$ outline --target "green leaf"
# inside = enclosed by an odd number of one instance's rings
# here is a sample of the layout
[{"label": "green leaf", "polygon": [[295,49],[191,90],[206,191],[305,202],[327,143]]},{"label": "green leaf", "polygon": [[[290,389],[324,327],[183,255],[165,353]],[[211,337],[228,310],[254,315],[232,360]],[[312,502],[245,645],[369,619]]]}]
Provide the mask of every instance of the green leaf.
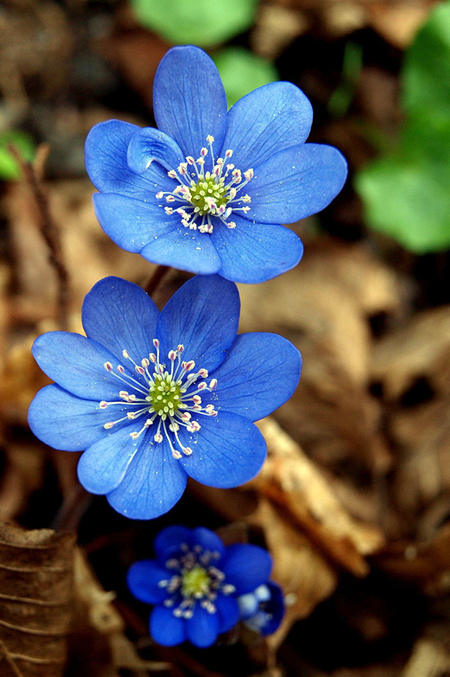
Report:
[{"label": "green leaf", "polygon": [[235,47],[230,47],[223,50],[213,57],[218,69],[224,85],[227,96],[228,106],[230,107],[239,99],[251,91],[259,87],[274,81],[278,80],[278,73],[274,65],[270,62],[258,56],[243,48]]},{"label": "green leaf", "polygon": [[24,160],[29,161],[33,161],[35,149],[35,144],[31,136],[21,131],[11,131],[0,134],[0,180],[16,180],[20,178],[21,172],[19,167],[16,161],[8,149],[8,145],[14,145],[21,154]]},{"label": "green leaf", "polygon": [[421,130],[419,123],[405,129],[400,149],[396,154],[374,161],[356,176],[356,188],[364,203],[366,219],[373,228],[396,239],[400,244],[413,253],[420,254],[444,250],[450,246],[450,120],[446,120],[446,124],[442,123],[439,129],[433,126]]},{"label": "green leaf", "polygon": [[158,33],[169,41],[176,44],[193,44],[201,46],[209,46],[222,43],[237,34],[246,30],[253,24],[257,5],[260,0],[131,0],[131,4],[138,19],[144,27],[148,28]]},{"label": "green leaf", "polygon": [[369,226],[394,238],[407,249],[420,255],[450,248],[450,1],[446,0],[434,8],[406,55],[402,74],[403,88],[403,105],[406,115],[397,150],[380,157],[358,173],[355,179],[356,188],[363,200],[366,218]]},{"label": "green leaf", "polygon": [[405,58],[402,77],[403,85],[403,99],[404,107],[409,115],[422,114],[425,110],[427,114],[444,114],[448,116],[450,107],[450,2],[447,1],[437,5],[430,14],[428,20],[419,31]]}]

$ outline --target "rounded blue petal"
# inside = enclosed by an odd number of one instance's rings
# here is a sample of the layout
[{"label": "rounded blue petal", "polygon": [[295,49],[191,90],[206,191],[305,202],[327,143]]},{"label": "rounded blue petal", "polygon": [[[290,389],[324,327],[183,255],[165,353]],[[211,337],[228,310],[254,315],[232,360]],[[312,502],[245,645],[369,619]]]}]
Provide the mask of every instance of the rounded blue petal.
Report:
[{"label": "rounded blue petal", "polygon": [[201,430],[193,436],[183,430],[178,433],[185,447],[189,447],[193,450],[192,455],[181,457],[180,462],[189,476],[201,483],[214,487],[229,488],[241,485],[253,478],[261,468],[266,456],[266,444],[262,435],[256,426],[247,419],[239,415],[223,411],[216,417],[201,416]]},{"label": "rounded blue petal", "polygon": [[[139,252],[144,258],[151,262],[174,267],[202,275],[211,275],[218,272],[220,268],[220,259],[213,244],[208,236],[196,230],[187,229],[181,224],[180,217],[173,217],[173,221],[170,229],[161,230],[160,234],[156,228],[148,242]],[[161,211],[158,219],[161,219]]]},{"label": "rounded blue petal", "polygon": [[129,424],[116,431],[105,433],[103,437],[87,448],[80,458],[77,469],[79,480],[86,490],[94,494],[106,494],[116,488],[123,479],[131,461],[141,446],[142,439],[133,440],[129,435],[136,427]]},{"label": "rounded blue petal", "polygon": [[210,613],[204,609],[197,603],[195,606],[193,617],[186,622],[186,629],[187,637],[191,643],[198,647],[203,648],[209,647],[216,641],[219,631],[219,618],[217,612]]},{"label": "rounded blue petal", "polygon": [[82,399],[72,395],[58,386],[53,384],[45,387],[38,392],[30,405],[28,413],[28,419],[32,432],[43,442],[56,449],[68,451],[82,451],[102,437],[106,433],[103,425],[111,419],[110,411],[100,409],[96,401]]},{"label": "rounded blue petal", "polygon": [[219,594],[215,602],[219,618],[219,633],[227,632],[235,626],[239,620],[240,614],[238,603],[234,596],[228,595],[226,596],[220,593]]},{"label": "rounded blue petal", "polygon": [[[133,253],[139,253],[150,242],[156,241],[164,235],[174,237],[178,243],[178,231],[182,228],[179,215],[166,215],[153,196],[146,201],[123,195],[115,194],[97,194],[93,196],[95,212],[102,228],[111,239],[122,248]],[[160,263],[155,258],[154,263]]]},{"label": "rounded blue petal", "polygon": [[176,142],[169,136],[163,132],[154,128],[143,128],[132,137],[128,146],[127,157],[129,167],[135,172],[140,174],[146,171],[155,160],[167,170],[176,169],[180,163],[185,161],[181,150]]},{"label": "rounded blue petal", "polygon": [[331,146],[316,144],[304,144],[282,150],[258,167],[252,180],[246,187],[246,192],[251,196],[251,208],[247,218],[266,223],[291,223],[320,211],[326,207],[342,189],[347,176],[347,164],[340,152]]},{"label": "rounded blue petal", "polygon": [[156,335],[156,328],[159,312],[154,302],[141,287],[117,277],[109,277],[97,282],[85,298],[82,309],[82,320],[84,329],[88,337],[97,341],[110,351],[120,362],[124,361],[122,350],[126,349],[135,362],[139,364],[142,358],[147,357],[153,348],[152,340]]},{"label": "rounded blue petal", "polygon": [[157,335],[161,342],[161,353],[164,359],[169,350],[173,350],[180,344],[184,345],[183,361],[194,360],[197,371],[200,367],[211,371],[224,360],[226,350],[233,344],[238,328],[240,305],[239,295],[235,285],[219,276],[196,276],[183,285],[168,302],[161,313],[157,329]]},{"label": "rounded blue petal", "polygon": [[213,135],[218,148],[221,148],[225,134],[227,121],[226,115],[227,111],[226,95],[215,64],[203,50],[192,46],[178,46],[169,50],[160,63],[154,79],[153,102],[155,118],[158,128],[173,138],[185,154],[197,158],[202,147],[206,146],[206,136]]},{"label": "rounded blue petal", "polygon": [[271,224],[262,224],[250,221],[242,217],[233,215],[233,219],[237,228],[229,229],[220,224],[214,230],[211,237],[221,262],[219,274],[225,278],[236,282],[253,284],[263,282],[283,273],[297,265],[303,254],[303,247],[302,243],[296,234],[284,226]]},{"label": "rounded blue petal", "polygon": [[115,400],[120,389],[118,382],[112,373],[108,372],[104,365],[114,359],[112,354],[97,342],[78,334],[60,331],[52,331],[38,337],[32,347],[33,356],[40,367],[48,376],[64,389],[81,398],[100,401],[105,400]]},{"label": "rounded blue petal", "polygon": [[267,416],[287,401],[292,395],[298,384],[301,368],[301,355],[295,346],[279,335],[268,333],[248,333],[237,336],[224,361],[212,374],[218,380],[218,384],[211,400],[219,411],[228,410],[255,421]]},{"label": "rounded blue petal", "polygon": [[162,567],[154,560],[143,560],[132,564],[127,573],[127,584],[132,594],[140,601],[150,604],[161,604],[168,596],[166,589],[160,585],[160,581],[166,581],[171,577],[166,569]]},{"label": "rounded blue petal", "polygon": [[172,610],[163,606],[156,606],[150,615],[149,630],[151,636],[155,642],[163,646],[175,646],[183,642],[187,639],[186,627],[187,623],[184,619],[175,617]]},{"label": "rounded blue petal", "polygon": [[202,527],[198,527],[192,530],[191,543],[194,545],[200,545],[204,551],[207,551],[217,553],[218,557],[213,561],[217,564],[225,551],[225,547],[219,536],[209,529]]},{"label": "rounded blue petal", "polygon": [[243,171],[250,168],[254,169],[284,148],[303,143],[309,134],[312,121],[312,108],[310,102],[301,90],[290,82],[274,82],[254,90],[235,103],[228,113],[228,130],[224,141],[222,154],[228,149],[233,149],[233,162]]},{"label": "rounded blue petal", "polygon": [[139,452],[135,454],[122,481],[114,490],[107,494],[108,501],[113,508],[120,513],[132,519],[153,519],[169,511],[181,497],[185,489],[187,476],[179,462],[172,458],[170,450],[165,440],[160,444],[147,443],[140,448]]},{"label": "rounded blue petal", "polygon": [[182,545],[191,546],[192,530],[187,527],[179,525],[171,525],[160,532],[156,537],[153,544],[154,551],[159,560],[164,563],[169,559],[179,553]]},{"label": "rounded blue petal", "polygon": [[252,544],[232,544],[226,550],[225,556],[221,563],[221,569],[226,576],[225,583],[233,585],[236,589],[236,594],[240,595],[254,591],[258,587],[268,581],[272,567],[272,559],[269,553],[264,549]]},{"label": "rounded blue petal", "polygon": [[170,190],[171,183],[162,167],[155,165],[150,170],[139,176],[129,168],[127,158],[128,147],[131,140],[136,133],[140,131],[139,126],[118,120],[111,120],[99,123],[91,129],[87,137],[85,147],[85,159],[87,171],[92,182],[99,191],[106,193],[119,193],[131,197],[145,200],[154,195],[161,190]]}]

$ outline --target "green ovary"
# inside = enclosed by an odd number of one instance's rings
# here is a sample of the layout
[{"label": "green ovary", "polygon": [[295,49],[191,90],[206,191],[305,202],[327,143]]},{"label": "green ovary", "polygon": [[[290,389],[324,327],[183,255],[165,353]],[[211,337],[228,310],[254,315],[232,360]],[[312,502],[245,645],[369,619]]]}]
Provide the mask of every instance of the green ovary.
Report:
[{"label": "green ovary", "polygon": [[156,413],[161,415],[166,414],[172,414],[178,410],[181,402],[181,384],[172,380],[170,376],[162,376],[156,375],[152,384],[147,399],[151,404]]},{"label": "green ovary", "polygon": [[190,187],[191,203],[196,211],[201,215],[205,215],[212,212],[212,210],[210,205],[206,199],[208,198],[213,199],[216,206],[218,208],[227,204],[229,200],[227,197],[227,189],[224,185],[224,181],[222,178],[218,183],[213,176],[208,176],[208,172],[204,178],[197,183],[192,182]]},{"label": "green ovary", "polygon": [[192,569],[185,571],[182,575],[181,592],[184,597],[201,597],[208,592],[211,580],[209,575],[205,569],[199,565],[195,565]]}]

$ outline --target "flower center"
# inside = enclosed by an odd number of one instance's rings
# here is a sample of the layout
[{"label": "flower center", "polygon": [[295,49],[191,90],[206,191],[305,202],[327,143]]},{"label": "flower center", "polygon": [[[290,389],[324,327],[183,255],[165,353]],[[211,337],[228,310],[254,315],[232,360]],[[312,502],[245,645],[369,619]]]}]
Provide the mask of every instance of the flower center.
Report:
[{"label": "flower center", "polygon": [[201,545],[194,545],[192,549],[186,544],[181,544],[181,554],[168,560],[165,564],[166,570],[175,572],[169,578],[160,580],[158,584],[160,588],[165,588],[167,592],[167,597],[164,601],[165,607],[172,608],[174,617],[192,618],[195,607],[197,603],[210,614],[216,613],[217,608],[215,602],[219,592],[224,595],[234,594],[236,590],[233,585],[225,583],[225,574],[214,564],[220,557],[219,552],[204,550]]},{"label": "flower center", "polygon": [[181,384],[173,380],[167,372],[164,376],[154,374],[154,379],[150,386],[148,399],[156,413],[160,415],[165,414],[173,417],[175,413],[180,408],[181,400]]},{"label": "flower center", "polygon": [[181,585],[181,594],[185,597],[203,597],[209,590],[211,579],[206,569],[198,565],[194,565],[192,569],[184,572],[183,571]]},{"label": "flower center", "polygon": [[[215,160],[212,146],[215,138],[208,135],[207,140],[210,149],[203,147],[200,152],[200,157],[196,160],[191,156],[186,156],[186,162],[181,163],[177,169],[171,169],[168,173],[169,178],[176,180],[178,183],[172,192],[159,191],[156,195],[157,199],[165,199],[166,205],[162,205],[167,215],[177,213],[181,218],[181,223],[187,228],[204,233],[212,233],[215,218],[231,229],[236,227],[236,222],[229,220],[233,212],[242,212],[246,214],[250,209],[251,197],[247,194],[240,194],[245,185],[254,177],[254,169],[248,169],[243,173],[229,161],[233,154],[231,149],[225,151],[224,158],[220,157]],[[213,166],[212,171],[205,171],[205,157],[210,153]]]},{"label": "flower center", "polygon": [[185,445],[180,436],[181,428],[190,433],[198,433],[201,429],[197,416],[217,416],[217,411],[211,403],[203,407],[201,393],[211,392],[217,387],[217,379],[212,379],[207,383],[208,371],[202,368],[194,372],[195,361],[182,361],[181,356],[184,351],[184,346],[180,344],[175,350],[169,350],[168,357],[170,364],[169,369],[160,360],[159,341],[154,338],[153,343],[157,353],[151,353],[137,364],[126,349],[122,353],[124,358],[133,364],[137,378],[131,375],[122,365],[118,365],[115,372],[111,362],[105,362],[104,368],[127,386],[127,390],[120,390],[118,400],[109,402],[101,401],[98,406],[103,409],[113,405],[119,406],[121,411],[126,410],[126,416],[104,423],[104,428],[108,430],[119,423],[130,422],[141,419],[140,427],[130,432],[130,437],[135,440],[148,430],[152,425],[156,424],[156,431],[151,442],[161,443],[165,439],[169,446],[173,457],[179,459],[183,454],[188,456],[193,453],[192,448]]}]

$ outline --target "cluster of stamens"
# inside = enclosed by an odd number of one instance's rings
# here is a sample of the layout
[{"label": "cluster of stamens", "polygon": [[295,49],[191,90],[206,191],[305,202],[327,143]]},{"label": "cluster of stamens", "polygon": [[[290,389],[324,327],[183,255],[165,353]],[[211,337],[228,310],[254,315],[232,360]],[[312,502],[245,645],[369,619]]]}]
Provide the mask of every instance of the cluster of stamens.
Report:
[{"label": "cluster of stamens", "polygon": [[[177,180],[178,184],[172,192],[159,191],[156,195],[157,199],[165,199],[166,204],[163,208],[168,215],[176,213],[181,217],[181,223],[187,228],[204,233],[213,233],[213,223],[210,217],[216,217],[230,229],[236,227],[236,223],[229,219],[233,212],[240,212],[247,213],[250,209],[249,204],[252,200],[248,194],[241,194],[242,189],[253,178],[254,172],[252,168],[242,172],[229,161],[233,154],[233,150],[226,150],[224,158],[218,157],[215,161],[212,146],[215,138],[209,135],[206,139],[210,148],[203,147],[200,152],[200,157],[196,160],[191,156],[186,156],[186,162],[181,163],[176,170],[172,168],[168,173],[169,178]],[[211,159],[212,171],[205,171],[205,159],[209,152]]]},{"label": "cluster of stamens", "polygon": [[217,552],[203,549],[201,545],[195,545],[191,550],[187,544],[181,544],[182,553],[179,557],[169,559],[165,564],[166,568],[175,572],[172,577],[158,581],[159,587],[166,589],[168,595],[164,602],[165,606],[173,609],[173,613],[175,617],[188,619],[192,618],[196,602],[210,614],[215,613],[217,609],[215,601],[219,592],[225,595],[235,593],[235,587],[230,584],[225,584],[225,574],[213,564],[221,555]]},{"label": "cluster of stamens", "polygon": [[161,443],[164,438],[168,441],[173,457],[179,459],[183,454],[187,456],[192,455],[192,448],[183,445],[179,436],[180,427],[184,427],[190,433],[197,433],[202,427],[193,415],[218,416],[213,404],[202,405],[202,393],[213,391],[217,385],[217,379],[212,379],[207,383],[208,371],[204,369],[195,370],[195,361],[182,361],[181,356],[184,351],[184,345],[178,345],[176,350],[170,350],[168,354],[170,369],[160,362],[159,340],[154,338],[153,343],[156,351],[143,358],[139,365],[134,361],[126,349],[122,353],[124,358],[132,363],[134,371],[140,378],[136,378],[120,364],[115,370],[111,362],[105,362],[104,368],[127,386],[129,390],[119,390],[119,401],[101,401],[99,407],[103,409],[113,405],[130,408],[124,417],[103,424],[107,430],[120,423],[141,418],[143,422],[140,428],[130,433],[131,439],[136,440],[152,426],[157,426],[153,435],[153,442]]}]

